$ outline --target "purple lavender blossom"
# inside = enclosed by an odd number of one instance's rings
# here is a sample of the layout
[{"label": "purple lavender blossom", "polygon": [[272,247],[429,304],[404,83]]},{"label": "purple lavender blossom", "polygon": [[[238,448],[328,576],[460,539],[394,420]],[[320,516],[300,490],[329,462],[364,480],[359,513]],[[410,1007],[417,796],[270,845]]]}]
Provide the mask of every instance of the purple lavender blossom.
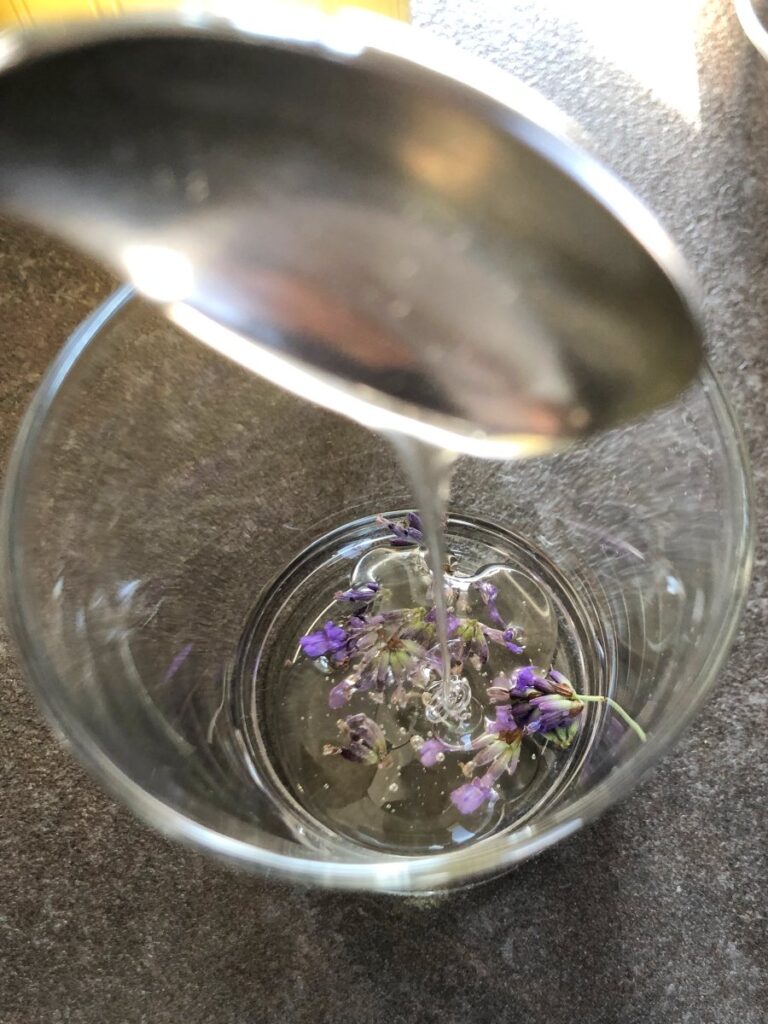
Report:
[{"label": "purple lavender blossom", "polygon": [[492,686],[489,690],[489,695],[494,703],[517,699],[530,699],[544,693],[554,693],[554,685],[547,677],[543,670],[538,669],[531,664],[514,670],[509,676],[501,675],[494,679]]},{"label": "purple lavender blossom", "polygon": [[486,636],[486,627],[476,619],[466,619],[461,621],[456,631],[456,635],[460,642],[460,660],[469,660],[478,670],[485,664],[489,656],[489,648]]},{"label": "purple lavender blossom", "polygon": [[[449,609],[446,613],[446,625],[448,638],[458,629],[461,620],[457,617],[453,611]],[[426,621],[435,624],[436,622],[436,609],[432,608],[427,613],[425,617]]]},{"label": "purple lavender blossom", "polygon": [[492,788],[484,786],[479,778],[462,785],[450,793],[451,801],[460,813],[466,815],[473,813],[489,800],[492,794]]},{"label": "purple lavender blossom", "polygon": [[495,708],[495,715],[494,719],[487,722],[487,731],[496,733],[513,731],[519,727],[514,711],[513,706],[503,706]]},{"label": "purple lavender blossom", "polygon": [[512,653],[518,655],[524,653],[524,645],[522,642],[519,628],[514,626],[509,626],[503,630],[487,626],[482,626],[486,639],[493,643],[504,647]]},{"label": "purple lavender blossom", "polygon": [[553,668],[550,668],[548,675],[554,684],[558,692],[566,696],[575,694],[574,688],[571,682],[561,673]]},{"label": "purple lavender blossom", "polygon": [[514,671],[511,676],[511,680],[515,689],[525,688],[526,689],[534,689],[541,693],[550,693],[554,691],[554,687],[552,682],[548,677],[548,672],[533,665],[528,665]]},{"label": "purple lavender blossom", "polygon": [[[370,691],[374,699],[381,700],[383,691],[391,687],[391,701],[402,706],[407,701],[412,690],[425,682],[430,670],[428,648],[434,641],[434,625],[426,622],[424,608],[414,608],[368,615],[351,616],[347,622],[348,636],[346,648],[351,669],[346,678],[351,690]],[[344,692],[334,687],[332,697],[335,706],[339,706]]]},{"label": "purple lavender blossom", "polygon": [[430,738],[425,741],[419,749],[418,754],[421,764],[425,767],[433,767],[444,759],[444,754],[452,749],[451,746],[436,738]]},{"label": "purple lavender blossom", "polygon": [[578,719],[584,709],[584,705],[565,676],[553,669],[547,672],[531,665],[516,670],[509,676],[499,675],[487,690],[490,701],[496,705],[497,721],[501,712],[505,712],[504,721],[513,720],[526,736],[538,734],[557,741],[558,746],[567,746],[578,732]]},{"label": "purple lavender blossom", "polygon": [[496,601],[498,594],[498,590],[495,585],[487,581],[481,581],[474,585],[482,600],[487,610],[491,620],[504,627],[505,623],[500,614],[496,605]]},{"label": "purple lavender blossom", "polygon": [[503,641],[508,650],[514,654],[519,655],[524,654],[524,645],[520,644],[519,629],[513,626],[508,626],[503,633]]},{"label": "purple lavender blossom", "polygon": [[[343,665],[343,677],[336,673],[327,698],[330,709],[342,709],[355,695],[367,693],[370,701],[406,708],[415,701],[418,709],[432,696],[428,687],[444,671],[438,643],[435,609],[422,606],[373,612],[370,606],[382,587],[370,579],[336,594],[337,601],[349,604],[345,614],[300,638],[301,651],[309,658],[327,657],[335,666]],[[451,794],[451,801],[461,814],[472,814],[498,795],[497,784],[502,775],[516,772],[524,738],[536,736],[564,750],[573,743],[579,732],[586,702],[606,702],[644,740],[642,729],[609,697],[578,694],[568,679],[554,668],[546,670],[531,664],[497,676],[487,691],[493,715],[470,747],[454,746],[435,736],[417,746],[419,760],[425,768],[435,768],[448,752],[471,758],[460,766],[467,781]],[[463,673],[466,662],[480,670],[489,660],[491,643],[518,655],[525,651],[521,629],[509,623],[505,626],[497,606],[498,591],[495,585],[487,581],[475,585],[493,625],[447,612],[449,653],[456,673]],[[324,746],[323,753],[372,767],[392,763],[392,748],[379,724],[364,714],[354,714],[339,721],[340,739]],[[395,546],[417,545],[424,539],[420,520],[414,512],[395,522],[379,517]]]},{"label": "purple lavender blossom", "polygon": [[329,620],[321,629],[300,637],[300,643],[303,653],[311,658],[317,658],[330,654],[343,657],[342,653],[348,642],[348,635],[344,628]]},{"label": "purple lavender blossom", "polygon": [[344,591],[340,591],[335,594],[335,599],[340,602],[359,602],[370,603],[378,593],[381,587],[379,583],[375,581],[367,581],[357,586]]},{"label": "purple lavender blossom", "polygon": [[385,766],[390,763],[389,752],[390,746],[380,726],[365,714],[355,714],[338,721],[338,727],[341,734],[341,741],[340,745],[326,744],[323,748],[323,755],[337,755],[355,763],[380,766]]},{"label": "purple lavender blossom", "polygon": [[411,511],[407,513],[405,520],[390,520],[382,515],[377,517],[378,522],[390,530],[390,543],[395,547],[405,547],[422,543],[424,539],[422,521],[416,512]]},{"label": "purple lavender blossom", "polygon": [[517,723],[512,708],[500,707],[495,710],[495,719],[486,721],[486,731],[472,742],[473,758],[462,766],[462,773],[470,779],[480,769],[485,769],[481,776],[460,787],[451,794],[451,800],[461,813],[472,813],[492,796],[494,786],[503,773],[514,774],[518,765],[524,732]]},{"label": "purple lavender blossom", "polygon": [[501,674],[494,678],[491,686],[487,690],[487,694],[492,704],[496,705],[509,703],[514,700],[525,700],[540,693],[535,687],[531,666],[516,670],[510,675]]},{"label": "purple lavender blossom", "polygon": [[526,732],[530,734],[537,733],[546,733],[569,726],[574,718],[580,715],[584,706],[580,701],[562,696],[558,694],[544,694],[529,700],[530,705],[535,709],[535,714],[526,725]]},{"label": "purple lavender blossom", "polygon": [[350,699],[356,688],[354,680],[346,678],[331,688],[328,697],[328,705],[332,710],[337,710],[344,706]]},{"label": "purple lavender blossom", "polygon": [[543,675],[536,670],[533,665],[528,665],[514,671],[511,677],[512,682],[517,686],[527,688],[535,687],[537,683],[543,679]]},{"label": "purple lavender blossom", "polygon": [[506,624],[497,607],[498,588],[492,583],[488,581],[480,581],[474,585],[486,608],[490,619],[501,627],[500,629],[486,627],[485,632],[487,639],[504,646],[513,654],[519,655],[524,652],[524,646],[521,642],[519,627],[510,624]]}]

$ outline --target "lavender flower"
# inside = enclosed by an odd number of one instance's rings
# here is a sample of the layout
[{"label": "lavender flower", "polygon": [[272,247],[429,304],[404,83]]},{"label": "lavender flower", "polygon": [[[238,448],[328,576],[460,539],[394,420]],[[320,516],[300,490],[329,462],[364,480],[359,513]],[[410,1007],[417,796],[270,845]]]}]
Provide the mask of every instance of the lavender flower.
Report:
[{"label": "lavender flower", "polygon": [[508,650],[517,655],[523,654],[524,650],[524,646],[520,641],[520,630],[512,625],[503,631],[503,641]]},{"label": "lavender flower", "polygon": [[451,792],[450,797],[451,801],[461,814],[467,815],[476,812],[492,795],[492,788],[484,786],[481,779],[476,779],[471,782],[464,784]]},{"label": "lavender flower", "polygon": [[328,705],[332,710],[337,710],[348,703],[356,689],[355,681],[353,679],[345,678],[330,690],[328,698]]},{"label": "lavender flower", "polygon": [[[446,625],[448,638],[457,630],[461,620],[457,617],[453,611],[449,609],[446,613]],[[436,609],[432,608],[427,613],[425,617],[426,621],[435,624],[436,622]]]},{"label": "lavender flower", "polygon": [[327,744],[323,747],[323,755],[337,755],[355,763],[380,766],[388,766],[391,762],[389,755],[390,745],[379,725],[363,713],[345,717],[337,723],[341,736],[341,745]]},{"label": "lavender flower", "polygon": [[580,718],[587,702],[607,703],[630,727],[643,742],[646,738],[645,732],[614,699],[599,695],[586,695],[577,693],[572,684],[563,674],[552,668],[547,671],[531,665],[515,670],[509,677],[502,675],[496,678],[487,692],[491,702],[497,705],[497,717],[501,706],[508,705],[507,712],[523,731],[525,735],[540,735],[563,749],[570,746],[578,734]]},{"label": "lavender flower", "polygon": [[508,703],[517,700],[529,700],[543,693],[553,693],[553,685],[539,669],[530,665],[514,670],[509,676],[502,674],[496,677],[487,692],[492,704]]},{"label": "lavender flower", "polygon": [[462,772],[469,778],[481,767],[489,766],[483,776],[484,784],[493,785],[505,770],[512,775],[517,767],[523,735],[522,730],[516,727],[510,728],[510,721],[506,714],[497,709],[496,719],[486,721],[486,731],[473,741],[471,746],[476,755],[462,766]]},{"label": "lavender flower", "polygon": [[495,785],[503,773],[513,774],[518,766],[523,735],[523,730],[517,726],[507,708],[497,708],[495,719],[486,721],[486,731],[471,744],[475,754],[471,760],[462,766],[462,773],[469,778],[481,768],[485,769],[482,775],[459,787],[451,793],[451,801],[462,814],[472,813],[493,796]]},{"label": "lavender flower", "polygon": [[523,653],[524,647],[521,641],[519,628],[505,622],[500,613],[497,606],[498,588],[489,581],[481,581],[474,584],[475,589],[480,596],[488,612],[489,618],[499,625],[501,629],[485,627],[485,632],[487,639],[504,646],[513,653],[518,655]]},{"label": "lavender flower", "polygon": [[495,585],[487,581],[481,581],[474,585],[484,604],[492,621],[493,621],[504,627],[505,623],[500,614],[496,605],[496,601],[498,594],[498,590]]},{"label": "lavender flower", "polygon": [[425,741],[419,749],[418,755],[421,763],[424,767],[432,767],[444,760],[444,754],[454,748],[437,738],[430,738]]},{"label": "lavender flower", "polygon": [[390,520],[383,516],[376,517],[379,524],[387,527],[390,532],[390,543],[395,547],[404,547],[422,543],[424,538],[421,519],[417,513],[412,511],[407,513],[405,520]]},{"label": "lavender flower", "polygon": [[359,602],[370,603],[380,590],[380,584],[375,581],[367,581],[357,586],[342,592],[340,591],[335,594],[335,599],[340,602]]},{"label": "lavender flower", "polygon": [[523,690],[526,692],[530,689],[542,686],[545,682],[545,677],[543,673],[532,665],[528,665],[514,671],[510,678],[513,688],[517,691]]},{"label": "lavender flower", "polygon": [[495,718],[487,723],[487,731],[499,733],[510,732],[523,727],[532,712],[526,701],[517,701],[514,705],[495,707]]},{"label": "lavender flower", "polygon": [[584,705],[568,680],[562,675],[551,670],[547,673],[531,665],[517,670],[509,676],[502,675],[496,678],[487,692],[492,703],[496,704],[497,721],[512,724],[521,729],[524,735],[540,735],[563,749],[570,745],[578,733],[579,721]]},{"label": "lavender flower", "polygon": [[299,641],[304,654],[311,658],[316,658],[330,654],[334,656],[336,660],[343,660],[345,647],[348,641],[348,636],[344,628],[330,620],[319,630],[302,636]]},{"label": "lavender flower", "polygon": [[535,709],[533,714],[528,720],[525,727],[527,734],[540,733],[546,733],[571,726],[573,720],[582,713],[584,706],[577,698],[570,698],[557,694],[543,694],[533,698],[529,702],[530,706]]},{"label": "lavender flower", "polygon": [[[425,682],[431,670],[427,647],[435,626],[426,622],[424,609],[405,609],[368,616],[354,616],[348,621],[349,633],[347,648],[352,669],[346,681],[349,690],[371,691],[381,699],[381,692],[392,686],[392,701],[401,704],[406,701],[409,693],[416,685]],[[342,690],[334,686],[332,697],[335,706],[341,706]]]},{"label": "lavender flower", "polygon": [[497,629],[492,627],[484,626],[483,629],[487,640],[504,647],[514,654],[519,655],[524,653],[524,646],[521,639],[521,632],[519,628],[514,626],[509,626],[503,630]]},{"label": "lavender flower", "polygon": [[575,692],[574,688],[570,681],[561,673],[553,668],[550,668],[547,674],[555,686],[559,688],[559,691],[565,695],[573,695]]},{"label": "lavender flower", "polygon": [[477,619],[466,619],[460,622],[455,634],[460,641],[459,656],[461,661],[468,660],[478,669],[485,664],[489,656],[489,650],[485,627]]}]

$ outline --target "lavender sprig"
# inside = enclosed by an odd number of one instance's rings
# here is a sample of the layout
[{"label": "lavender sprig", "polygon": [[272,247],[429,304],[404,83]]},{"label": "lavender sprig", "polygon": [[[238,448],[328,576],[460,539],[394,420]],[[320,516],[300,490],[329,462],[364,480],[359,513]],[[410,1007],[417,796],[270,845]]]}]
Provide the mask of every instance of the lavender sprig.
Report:
[{"label": "lavender sprig", "polygon": [[471,585],[477,591],[486,608],[489,618],[501,628],[484,627],[487,639],[504,646],[513,654],[519,655],[524,653],[525,646],[522,640],[522,631],[514,625],[505,621],[497,608],[498,588],[488,580],[482,580]]},{"label": "lavender sprig", "polygon": [[[392,702],[401,705],[405,703],[414,689],[421,689],[428,680],[433,669],[431,654],[436,638],[435,622],[429,621],[425,610],[416,608],[370,614],[359,613],[348,618],[345,625],[345,644],[334,653],[335,662],[348,665],[348,675],[333,686],[329,694],[329,707],[337,709],[347,703],[356,692],[369,692],[376,701],[381,702],[385,691],[389,691]],[[325,650],[326,637],[312,633],[301,639],[302,649],[309,654],[309,650]],[[335,633],[333,643],[340,643],[340,638]]]},{"label": "lavender sprig", "polygon": [[[518,765],[522,741],[526,737],[537,736],[562,749],[570,747],[578,734],[582,714],[587,702],[604,702],[609,704],[644,742],[647,738],[645,732],[617,702],[601,695],[585,695],[577,693],[569,680],[556,669],[544,670],[531,665],[516,670],[510,675],[497,677],[487,691],[489,699],[495,706],[494,718],[486,721],[486,731],[472,743],[473,758],[462,766],[462,772],[472,779],[452,792],[451,801],[462,814],[472,814],[494,797],[494,787],[503,773],[513,774]],[[421,762],[426,766],[436,763],[436,758],[429,756]],[[480,769],[484,769],[483,774],[473,778]]]},{"label": "lavender sprig", "polygon": [[338,744],[324,744],[323,754],[327,756],[337,755],[355,763],[385,767],[392,763],[389,754],[391,747],[382,730],[375,721],[363,714],[355,714],[338,721],[338,726],[342,741]]},{"label": "lavender sprig", "polygon": [[344,591],[339,591],[334,595],[336,601],[341,602],[370,603],[379,592],[381,588],[380,584],[375,581],[367,581]]},{"label": "lavender sprig", "polygon": [[495,585],[488,581],[480,581],[474,585],[487,609],[490,618],[504,629],[505,623],[500,614],[496,605],[496,601],[498,594],[498,589]]},{"label": "lavender sprig", "polygon": [[396,520],[389,519],[382,515],[377,516],[377,522],[381,525],[386,527],[390,532],[390,542],[393,547],[407,547],[423,543],[424,537],[422,522],[420,516],[415,512],[409,511],[404,519]]},{"label": "lavender sprig", "polygon": [[346,648],[348,641],[348,635],[344,628],[329,620],[321,629],[301,637],[299,642],[303,653],[312,658],[317,658],[329,655],[333,656],[335,660],[342,661],[346,655]]}]

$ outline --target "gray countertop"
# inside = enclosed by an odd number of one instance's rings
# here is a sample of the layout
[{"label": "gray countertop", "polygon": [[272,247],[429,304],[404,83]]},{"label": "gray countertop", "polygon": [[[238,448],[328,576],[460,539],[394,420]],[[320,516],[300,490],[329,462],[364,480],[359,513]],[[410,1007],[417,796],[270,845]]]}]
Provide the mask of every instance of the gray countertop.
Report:
[{"label": "gray countertop", "polygon": [[[759,1024],[768,1018],[766,907],[766,821],[768,701],[763,671],[768,645],[766,548],[760,543],[749,605],[723,681],[683,740],[626,803],[574,838],[504,878],[462,894],[425,902],[292,889],[232,873],[151,833],[109,800],[54,741],[26,690],[4,634],[0,634],[0,784],[2,795],[0,882],[0,1022],[147,1022],[163,1024],[359,1021],[368,1024],[532,1021],[553,1024]],[[413,0],[418,22],[520,75],[581,123],[594,150],[648,201],[682,245],[702,284],[711,356],[742,419],[753,461],[759,526],[764,522],[768,467],[768,68],[744,40],[729,3],[718,0],[651,0],[633,5],[603,0]],[[110,287],[100,271],[35,234],[0,224],[0,445],[5,456],[22,411],[44,369],[69,331]]]}]

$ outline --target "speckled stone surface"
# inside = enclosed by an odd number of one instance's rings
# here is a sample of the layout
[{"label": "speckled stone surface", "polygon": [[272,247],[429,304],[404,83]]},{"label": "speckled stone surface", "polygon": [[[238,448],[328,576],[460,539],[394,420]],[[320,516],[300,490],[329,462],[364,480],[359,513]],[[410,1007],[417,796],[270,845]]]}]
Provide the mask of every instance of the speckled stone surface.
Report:
[{"label": "speckled stone surface", "polygon": [[[237,876],[152,834],[109,800],[54,741],[28,694],[4,636],[0,634],[0,807],[0,1023],[53,1022],[183,1024],[344,1023],[411,1024],[524,1021],[563,1024],[760,1024],[768,1018],[766,902],[768,761],[764,746],[768,717],[764,664],[768,653],[768,603],[765,546],[759,543],[755,583],[725,680],[680,744],[628,800],[596,825],[506,877],[466,893],[427,903],[292,889]],[[745,43],[728,2],[716,0],[653,0],[632,6],[600,0],[414,0],[418,22],[515,72],[560,105],[586,128],[592,147],[650,203],[680,242],[703,284],[711,355],[741,416],[753,461],[760,530],[768,494],[768,68]],[[67,333],[110,287],[106,277],[79,258],[25,231],[2,224],[0,231],[0,441],[3,457],[39,376]],[[728,684],[738,685],[741,694],[735,714]]]}]

